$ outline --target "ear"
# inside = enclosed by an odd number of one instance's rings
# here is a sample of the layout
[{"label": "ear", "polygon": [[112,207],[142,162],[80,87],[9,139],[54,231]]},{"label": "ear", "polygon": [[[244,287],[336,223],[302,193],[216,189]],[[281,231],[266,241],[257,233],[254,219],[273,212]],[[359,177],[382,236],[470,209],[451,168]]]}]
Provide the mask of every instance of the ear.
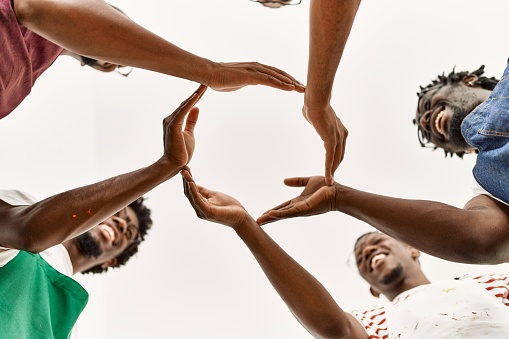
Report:
[{"label": "ear", "polygon": [[111,267],[116,265],[118,261],[116,257],[111,259],[110,259],[102,264],[101,263],[101,267],[104,269],[105,268]]},{"label": "ear", "polygon": [[85,66],[85,64],[82,60],[81,56],[75,53],[64,49],[60,54],[61,55],[65,55],[70,56],[72,57],[80,62],[81,66]]},{"label": "ear", "polygon": [[409,248],[408,246],[410,254],[412,258],[412,259],[417,260],[420,256],[421,252],[418,250],[414,248],[409,246]]},{"label": "ear", "polygon": [[474,87],[475,83],[478,79],[477,75],[473,74],[467,76],[462,80],[463,84],[469,87]]},{"label": "ear", "polygon": [[380,294],[381,294],[377,289],[372,286],[370,286],[370,292],[374,297],[379,298]]}]

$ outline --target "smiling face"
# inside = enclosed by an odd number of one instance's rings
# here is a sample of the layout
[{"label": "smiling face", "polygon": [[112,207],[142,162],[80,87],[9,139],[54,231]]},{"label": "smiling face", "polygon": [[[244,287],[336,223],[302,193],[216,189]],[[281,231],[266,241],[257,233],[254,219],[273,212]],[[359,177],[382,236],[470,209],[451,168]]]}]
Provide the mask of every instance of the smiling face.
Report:
[{"label": "smiling face", "polygon": [[420,254],[417,250],[398,241],[382,233],[369,233],[361,237],[355,246],[354,251],[358,270],[361,275],[371,286],[375,290],[391,298],[404,291],[407,287],[405,281],[410,274],[421,271],[418,259]]},{"label": "smiling face", "polygon": [[431,142],[434,145],[443,149],[447,152],[456,153],[468,152],[472,150],[465,140],[461,133],[461,124],[464,118],[474,109],[485,100],[487,99],[491,91],[473,85],[478,77],[474,75],[466,77],[458,83],[453,85],[447,84],[438,84],[427,89],[425,93],[419,99],[415,120],[423,143]]},{"label": "smiling face", "polygon": [[122,253],[130,246],[134,243],[139,242],[141,236],[138,230],[139,222],[135,212],[129,207],[127,207],[102,222],[97,226],[76,238],[81,254],[89,259],[91,267],[97,265],[105,265],[105,267],[114,266],[116,263],[116,257]]}]

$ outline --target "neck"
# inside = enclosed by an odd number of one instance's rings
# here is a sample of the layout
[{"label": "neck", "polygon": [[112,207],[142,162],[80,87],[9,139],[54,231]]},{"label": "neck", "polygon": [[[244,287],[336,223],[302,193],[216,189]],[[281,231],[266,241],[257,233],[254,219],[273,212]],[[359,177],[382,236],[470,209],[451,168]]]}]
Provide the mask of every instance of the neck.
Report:
[{"label": "neck", "polygon": [[388,300],[392,301],[400,294],[413,288],[426,284],[430,284],[430,282],[421,270],[416,271],[418,272],[413,272],[397,283],[396,282],[397,286],[391,286],[388,290],[383,292],[384,295]]},{"label": "neck", "polygon": [[63,245],[67,250],[69,254],[73,267],[73,274],[75,274],[86,270],[96,265],[94,261],[90,258],[83,256],[79,250],[75,240],[71,239],[63,243]]}]

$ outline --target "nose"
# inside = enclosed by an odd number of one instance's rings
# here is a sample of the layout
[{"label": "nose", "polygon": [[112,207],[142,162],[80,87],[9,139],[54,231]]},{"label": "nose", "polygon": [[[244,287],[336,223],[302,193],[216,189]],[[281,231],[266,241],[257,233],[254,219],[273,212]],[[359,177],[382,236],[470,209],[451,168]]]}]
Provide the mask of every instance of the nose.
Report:
[{"label": "nose", "polygon": [[377,246],[375,245],[368,245],[364,247],[362,251],[362,255],[365,260],[377,249]]},{"label": "nose", "polygon": [[121,234],[125,234],[125,233],[127,229],[127,222],[122,218],[115,216],[113,216],[113,220],[118,230]]},{"label": "nose", "polygon": [[421,117],[418,122],[421,127],[426,131],[430,131],[430,127],[431,111],[426,111]]}]

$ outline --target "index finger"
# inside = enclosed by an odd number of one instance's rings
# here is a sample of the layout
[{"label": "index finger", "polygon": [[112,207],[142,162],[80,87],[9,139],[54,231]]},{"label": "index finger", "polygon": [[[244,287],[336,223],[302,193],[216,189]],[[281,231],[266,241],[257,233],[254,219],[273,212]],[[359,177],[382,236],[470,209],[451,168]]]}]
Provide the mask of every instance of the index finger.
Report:
[{"label": "index finger", "polygon": [[169,116],[165,119],[178,120],[178,123],[182,123],[185,116],[194,105],[198,102],[205,92],[208,87],[204,85],[200,85],[198,89],[190,96],[182,102],[176,110]]},{"label": "index finger", "polygon": [[327,186],[332,186],[333,182],[333,175],[334,171],[333,167],[335,155],[335,149],[331,150],[326,148],[325,170],[325,182]]}]

